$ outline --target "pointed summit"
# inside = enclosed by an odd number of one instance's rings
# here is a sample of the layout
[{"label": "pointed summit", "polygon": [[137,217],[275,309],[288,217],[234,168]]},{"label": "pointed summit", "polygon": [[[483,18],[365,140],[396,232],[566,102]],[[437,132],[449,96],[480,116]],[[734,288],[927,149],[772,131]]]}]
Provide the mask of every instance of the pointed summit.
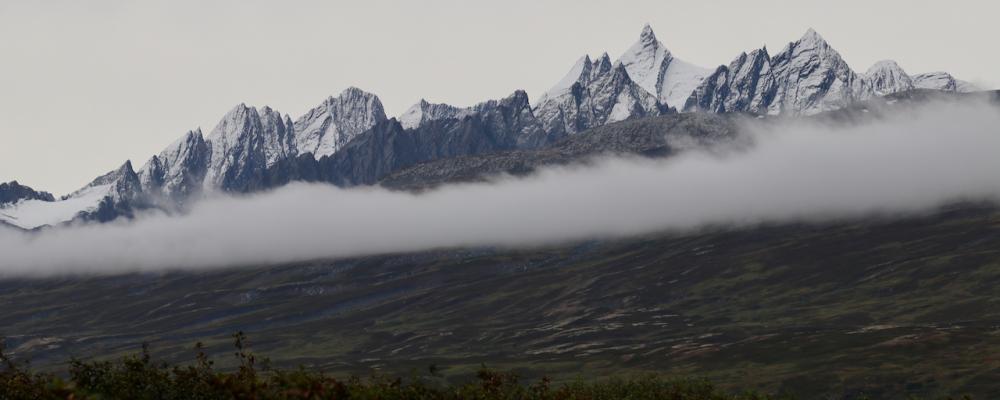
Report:
[{"label": "pointed summit", "polygon": [[752,50],[748,55],[752,58],[758,57],[762,57],[768,60],[770,60],[770,56],[766,47],[767,46],[761,47],[763,48]]},{"label": "pointed summit", "polygon": [[809,28],[805,33],[796,43],[796,47],[807,48],[828,48],[830,47],[827,41],[816,31],[812,28]]},{"label": "pointed summit", "polygon": [[575,83],[590,76],[590,73],[593,63],[589,55],[584,55],[575,62],[567,74],[543,95],[542,99],[549,97],[558,95],[569,90],[572,86]]},{"label": "pointed summit", "polygon": [[813,28],[808,28],[799,41],[805,43],[805,42],[816,43],[826,43],[825,38],[821,35]]},{"label": "pointed summit", "polygon": [[200,127],[188,132],[168,146],[159,155],[155,155],[137,172],[144,192],[156,196],[163,196],[167,199],[182,201],[200,189],[207,170],[211,153],[208,142],[204,138]]},{"label": "pointed summit", "polygon": [[[336,98],[361,97],[368,98],[373,97],[378,98],[373,94],[365,91],[357,87],[353,86],[349,86],[342,91]],[[334,99],[333,95],[329,99]]]},{"label": "pointed summit", "polygon": [[616,77],[612,79],[623,78],[627,78],[632,79],[628,72],[627,68],[620,62],[613,64],[611,71],[613,76]]},{"label": "pointed summit", "polygon": [[843,107],[857,99],[864,99],[870,95],[870,91],[860,75],[854,72],[841,57],[814,29],[809,28],[799,41],[790,43],[779,53],[772,58],[772,69],[778,85],[778,90],[774,101],[770,104],[768,112],[773,114],[784,113],[810,115]]},{"label": "pointed summit", "polygon": [[866,74],[871,74],[879,71],[888,70],[902,70],[902,69],[895,60],[881,60],[872,65],[866,72]]},{"label": "pointed summit", "polygon": [[914,89],[914,84],[911,78],[895,61],[889,60],[884,60],[876,63],[871,67],[867,71],[863,76],[868,86],[870,87],[874,94],[880,96]]},{"label": "pointed summit", "polygon": [[607,72],[612,69],[613,65],[609,56],[605,51],[598,59],[593,61],[590,73],[590,80],[592,80],[598,76]]},{"label": "pointed summit", "polygon": [[649,23],[646,23],[643,28],[640,35],[640,42],[656,42],[657,39]]},{"label": "pointed summit", "polygon": [[677,58],[657,39],[648,23],[640,35],[639,40],[623,53],[618,61],[624,65],[632,79],[642,88],[670,106],[683,107],[685,101],[699,84],[710,74],[712,70],[693,65]]},{"label": "pointed summit", "polygon": [[90,183],[82,188],[71,194],[63,197],[63,200],[100,193],[100,196],[108,198],[114,203],[126,203],[135,199],[141,194],[142,190],[138,175],[133,169],[131,161],[129,159],[119,167],[107,173],[96,178]]}]

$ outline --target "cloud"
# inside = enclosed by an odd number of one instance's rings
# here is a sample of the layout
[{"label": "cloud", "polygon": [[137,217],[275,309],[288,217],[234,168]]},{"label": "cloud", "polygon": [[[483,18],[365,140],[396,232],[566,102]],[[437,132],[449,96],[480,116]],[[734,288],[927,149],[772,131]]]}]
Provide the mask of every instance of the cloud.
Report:
[{"label": "cloud", "polygon": [[720,154],[691,152],[667,159],[608,158],[584,166],[548,168],[526,179],[505,178],[489,183],[452,185],[418,195],[375,188],[341,189],[325,185],[295,184],[267,193],[244,197],[220,197],[203,200],[184,216],[145,215],[133,221],[55,229],[36,234],[0,232],[0,274],[8,276],[212,268],[268,264],[315,259],[464,246],[525,246],[572,240],[694,229],[708,225],[750,225],[764,222],[815,221],[880,214],[916,213],[961,199],[1000,199],[1000,110],[985,103],[935,103],[858,124],[844,125],[796,120],[748,123],[745,130],[755,144],[749,150]]}]

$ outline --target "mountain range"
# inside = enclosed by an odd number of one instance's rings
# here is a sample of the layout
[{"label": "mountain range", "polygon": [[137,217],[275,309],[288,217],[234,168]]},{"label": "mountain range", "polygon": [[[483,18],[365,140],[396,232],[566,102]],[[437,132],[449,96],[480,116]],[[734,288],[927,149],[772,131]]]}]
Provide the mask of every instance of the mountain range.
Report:
[{"label": "mountain range", "polygon": [[549,148],[581,133],[620,121],[679,113],[717,114],[810,115],[844,108],[860,101],[916,90],[971,92],[977,88],[944,72],[910,75],[893,61],[880,61],[863,73],[855,72],[825,40],[813,29],[772,56],[766,47],[739,54],[732,62],[712,69],[700,67],[675,57],[646,25],[634,44],[614,61],[607,53],[595,58],[581,56],[565,76],[532,104],[523,90],[504,98],[463,107],[421,101],[396,118],[388,118],[378,96],[353,87],[326,99],[297,120],[270,108],[239,104],[226,113],[206,137],[199,128],[187,132],[136,170],[129,161],[61,199],[15,182],[0,185],[0,224],[32,229],[83,220],[109,221],[141,209],[182,210],[201,196],[215,192],[246,193],[277,187],[292,181],[325,182],[341,186],[372,185],[415,165],[446,159],[477,156],[500,152]]}]

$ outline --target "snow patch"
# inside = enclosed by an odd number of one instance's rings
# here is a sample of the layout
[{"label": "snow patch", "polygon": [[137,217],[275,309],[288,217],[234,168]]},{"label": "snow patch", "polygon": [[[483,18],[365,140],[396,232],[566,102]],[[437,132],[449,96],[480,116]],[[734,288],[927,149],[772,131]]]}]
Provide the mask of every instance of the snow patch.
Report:
[{"label": "snow patch", "polygon": [[102,200],[109,195],[112,185],[108,184],[90,187],[83,189],[69,198],[59,201],[49,202],[38,200],[22,200],[16,203],[0,207],[0,220],[25,229],[32,229],[47,225],[53,226],[74,219],[80,212],[96,210]]}]

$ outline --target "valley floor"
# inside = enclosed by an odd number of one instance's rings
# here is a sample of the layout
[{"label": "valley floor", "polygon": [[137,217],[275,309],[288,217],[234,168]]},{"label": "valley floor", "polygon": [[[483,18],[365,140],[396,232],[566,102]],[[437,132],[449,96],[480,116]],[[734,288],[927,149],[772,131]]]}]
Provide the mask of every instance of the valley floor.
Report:
[{"label": "valley floor", "polygon": [[972,393],[976,398],[1000,398],[1000,214],[992,209],[966,206],[903,220],[769,226],[735,230],[708,230],[695,234],[661,234],[624,240],[598,241],[527,250],[465,249],[202,272],[0,280],[0,332],[14,358],[30,358],[36,368],[59,371],[70,357],[106,358],[134,352],[146,341],[155,355],[174,362],[191,362],[194,342],[203,341],[211,353],[231,354],[230,334],[245,331],[254,350],[281,367],[304,366],[337,374],[367,374],[374,370],[401,375],[435,365],[447,380],[465,381],[484,364],[532,379],[548,376],[561,383],[581,377],[624,376],[651,372],[665,376],[703,376],[726,387],[792,393],[806,397],[852,397],[864,392],[876,398]]}]

